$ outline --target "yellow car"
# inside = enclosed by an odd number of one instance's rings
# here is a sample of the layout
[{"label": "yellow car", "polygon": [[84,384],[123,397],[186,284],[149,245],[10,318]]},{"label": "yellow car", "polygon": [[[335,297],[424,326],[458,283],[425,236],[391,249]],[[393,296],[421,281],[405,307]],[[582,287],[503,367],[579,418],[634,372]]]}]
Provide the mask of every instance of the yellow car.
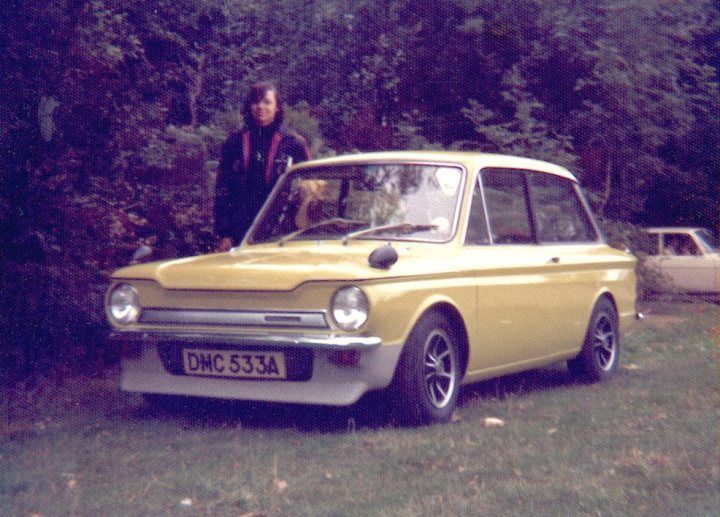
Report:
[{"label": "yellow car", "polygon": [[126,267],[115,272],[106,299],[107,316],[122,347],[122,389],[131,392],[339,406],[351,405],[368,391],[383,390],[408,424],[448,422],[455,407],[460,385],[567,360],[570,370],[593,382],[611,376],[618,367],[621,334],[635,318],[636,260],[632,255],[606,246],[573,174],[551,163],[503,155],[451,152],[385,152],[337,157],[298,164],[282,177],[240,246],[227,252]]}]

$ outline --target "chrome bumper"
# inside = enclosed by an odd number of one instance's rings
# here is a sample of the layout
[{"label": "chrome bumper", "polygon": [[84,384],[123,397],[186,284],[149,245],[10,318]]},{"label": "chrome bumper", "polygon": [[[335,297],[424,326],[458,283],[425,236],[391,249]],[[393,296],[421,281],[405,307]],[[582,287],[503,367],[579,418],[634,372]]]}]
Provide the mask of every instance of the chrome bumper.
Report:
[{"label": "chrome bumper", "polygon": [[155,343],[162,342],[189,343],[206,343],[245,346],[297,347],[326,350],[369,350],[379,347],[382,343],[381,338],[372,336],[348,336],[326,335],[315,336],[284,334],[252,334],[193,332],[141,331],[128,330],[111,332],[111,339],[122,341],[145,342]]}]

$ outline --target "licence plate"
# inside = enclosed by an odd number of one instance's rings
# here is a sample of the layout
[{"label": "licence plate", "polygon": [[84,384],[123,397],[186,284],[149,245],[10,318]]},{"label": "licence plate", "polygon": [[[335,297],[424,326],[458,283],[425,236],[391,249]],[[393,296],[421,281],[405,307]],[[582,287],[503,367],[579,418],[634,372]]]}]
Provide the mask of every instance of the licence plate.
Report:
[{"label": "licence plate", "polygon": [[222,377],[260,379],[276,379],[283,380],[287,378],[285,359],[285,354],[281,352],[219,350],[183,349],[183,366],[185,374],[192,375]]}]

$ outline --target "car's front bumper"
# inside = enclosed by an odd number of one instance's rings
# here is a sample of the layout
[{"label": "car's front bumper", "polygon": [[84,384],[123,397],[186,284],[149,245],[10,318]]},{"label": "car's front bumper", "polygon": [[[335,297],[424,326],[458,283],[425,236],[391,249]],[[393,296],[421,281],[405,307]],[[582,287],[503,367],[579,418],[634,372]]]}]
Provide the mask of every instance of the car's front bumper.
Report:
[{"label": "car's front bumper", "polygon": [[111,338],[118,341],[128,341],[151,342],[170,341],[196,344],[208,342],[241,346],[251,344],[255,346],[296,347],[324,350],[369,350],[379,347],[383,341],[378,337],[355,336],[324,334],[320,335],[275,334],[269,333],[208,333],[202,332],[134,331],[123,331],[111,334]]},{"label": "car's front bumper", "polygon": [[[122,365],[121,388],[125,391],[153,394],[163,394],[247,400],[328,405],[349,405],[354,403],[366,392],[387,387],[392,379],[403,346],[382,344],[380,338],[324,335],[320,336],[281,334],[238,334],[151,332],[120,332],[112,335],[122,346]],[[218,347],[225,349],[306,350],[312,364],[311,374],[307,380],[261,380],[192,376],[172,371],[163,357],[168,347],[180,347],[184,346],[201,347],[211,350]],[[349,364],[337,360],[337,355],[349,350],[356,354],[356,360]]]}]

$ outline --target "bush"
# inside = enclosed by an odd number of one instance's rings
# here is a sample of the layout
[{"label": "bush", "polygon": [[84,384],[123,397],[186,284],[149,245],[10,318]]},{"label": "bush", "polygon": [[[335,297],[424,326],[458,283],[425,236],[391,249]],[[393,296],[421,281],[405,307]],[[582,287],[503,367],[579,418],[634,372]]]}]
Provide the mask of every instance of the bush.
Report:
[{"label": "bush", "polygon": [[32,263],[6,263],[1,282],[2,291],[14,302],[4,305],[0,318],[0,330],[3,336],[2,348],[0,352],[0,383],[10,384],[36,374],[46,375],[56,368],[79,370],[91,374],[99,373],[108,364],[117,359],[116,354],[105,345],[106,328],[104,320],[103,303],[105,277],[90,269],[67,264],[56,265]]},{"label": "bush", "polygon": [[637,295],[640,300],[646,300],[656,293],[664,290],[663,286],[668,284],[661,273],[651,266],[646,259],[652,245],[651,237],[645,232],[643,227],[624,222],[617,221],[604,218],[598,218],[599,223],[609,245],[618,249],[629,250],[638,260],[636,271],[638,284],[637,289]]},{"label": "bush", "polygon": [[[103,302],[111,271],[134,262],[193,255],[209,250],[212,245],[210,205],[203,185],[161,185],[133,184],[120,180],[113,182],[103,178],[91,178],[87,193],[80,195],[66,188],[67,182],[63,174],[58,177],[34,177],[31,187],[32,197],[27,204],[33,209],[22,225],[15,225],[4,247],[7,252],[1,258],[0,287],[7,302],[0,307],[0,383],[10,384],[35,375],[46,375],[57,369],[61,371],[72,369],[86,373],[100,373],[109,364],[117,360],[117,353],[108,342]],[[1,223],[7,227],[12,221],[12,211],[4,210]],[[141,247],[146,253],[140,256]]]}]

